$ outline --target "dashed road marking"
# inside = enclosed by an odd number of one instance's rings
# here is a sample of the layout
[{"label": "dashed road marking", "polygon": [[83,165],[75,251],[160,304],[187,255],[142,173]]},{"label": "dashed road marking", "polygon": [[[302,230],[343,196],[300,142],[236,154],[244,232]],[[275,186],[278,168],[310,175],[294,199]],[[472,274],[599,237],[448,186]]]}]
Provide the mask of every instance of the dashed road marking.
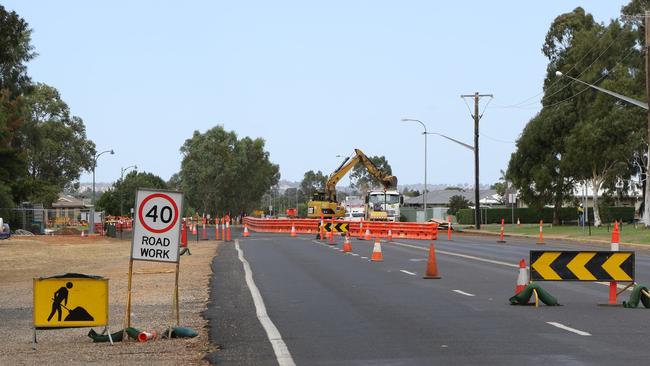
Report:
[{"label": "dashed road marking", "polygon": [[[511,263],[494,260],[473,256],[459,253],[451,252],[440,250],[436,250],[436,253],[452,256],[455,256],[468,259],[495,264],[506,266],[514,268],[519,268],[519,265]],[[414,245],[398,242],[394,242],[395,244],[400,246],[412,248],[424,251],[428,251],[428,248],[426,248]]]},{"label": "dashed road marking", "polygon": [[404,270],[401,270],[399,271],[409,275],[416,276],[416,273]]},{"label": "dashed road marking", "polygon": [[548,324],[567,331],[583,336],[591,336],[591,334],[587,332],[575,329],[556,322],[545,322]]},{"label": "dashed road marking", "polygon": [[362,257],[359,258],[363,259],[368,259],[368,257],[362,256]]},{"label": "dashed road marking", "polygon": [[473,297],[476,295],[469,293],[459,290],[453,290],[453,292],[455,292],[459,294],[471,297]]}]

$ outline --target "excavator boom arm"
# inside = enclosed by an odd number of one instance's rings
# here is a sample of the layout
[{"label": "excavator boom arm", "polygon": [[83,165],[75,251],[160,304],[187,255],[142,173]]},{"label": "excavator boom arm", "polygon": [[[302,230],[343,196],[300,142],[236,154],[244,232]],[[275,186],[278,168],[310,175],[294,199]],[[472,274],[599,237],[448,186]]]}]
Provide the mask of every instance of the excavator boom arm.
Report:
[{"label": "excavator boom arm", "polygon": [[336,184],[359,162],[363,164],[371,175],[380,181],[380,182],[385,190],[396,189],[397,185],[397,179],[395,176],[391,176],[382,171],[359,149],[355,149],[355,156],[351,158],[346,158],[341,164],[329,177],[326,183],[325,189],[328,200],[335,202],[336,200]]}]

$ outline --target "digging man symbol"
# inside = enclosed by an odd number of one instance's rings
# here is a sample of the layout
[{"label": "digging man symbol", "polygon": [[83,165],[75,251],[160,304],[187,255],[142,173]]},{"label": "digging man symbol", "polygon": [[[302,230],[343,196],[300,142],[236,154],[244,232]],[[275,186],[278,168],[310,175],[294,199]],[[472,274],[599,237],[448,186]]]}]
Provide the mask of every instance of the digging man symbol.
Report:
[{"label": "digging man symbol", "polygon": [[58,321],[61,322],[62,312],[62,302],[65,302],[64,306],[67,305],[68,297],[68,289],[70,289],[74,286],[71,282],[67,282],[65,286],[60,288],[54,293],[53,298],[52,309],[50,314],[47,320],[49,322],[56,312],[58,315]]}]

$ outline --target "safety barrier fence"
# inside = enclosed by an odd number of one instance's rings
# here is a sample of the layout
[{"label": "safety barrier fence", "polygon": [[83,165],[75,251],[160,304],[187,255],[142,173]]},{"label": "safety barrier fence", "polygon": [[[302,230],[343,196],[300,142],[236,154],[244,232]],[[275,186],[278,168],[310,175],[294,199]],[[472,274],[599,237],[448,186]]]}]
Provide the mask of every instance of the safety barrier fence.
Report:
[{"label": "safety barrier fence", "polygon": [[[435,223],[393,222],[365,221],[351,221],[324,219],[323,222],[333,227],[339,224],[348,224],[348,231],[351,236],[355,237],[364,236],[367,229],[370,233],[371,237],[379,236],[385,238],[389,236],[389,229],[393,238],[429,240],[437,240],[438,225]],[[245,217],[243,223],[247,225],[249,229],[256,232],[275,233],[290,233],[293,227],[298,234],[318,234],[321,220],[317,219],[266,219],[249,217]]]}]

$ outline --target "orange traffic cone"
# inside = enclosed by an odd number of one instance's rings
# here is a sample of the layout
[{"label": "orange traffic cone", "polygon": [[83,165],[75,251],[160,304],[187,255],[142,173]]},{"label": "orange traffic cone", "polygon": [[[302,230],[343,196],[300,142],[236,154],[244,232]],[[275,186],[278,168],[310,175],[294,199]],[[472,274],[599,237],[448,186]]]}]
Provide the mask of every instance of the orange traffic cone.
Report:
[{"label": "orange traffic cone", "polygon": [[198,231],[197,230],[197,225],[195,224],[193,224],[192,229],[192,235],[197,235]]},{"label": "orange traffic cone", "polygon": [[392,242],[393,238],[392,235],[392,231],[393,230],[389,229],[387,235],[387,240],[390,242]]},{"label": "orange traffic cone", "polygon": [[322,216],[321,217],[320,224],[319,226],[320,240],[324,240],[325,235],[324,228],[324,224]]},{"label": "orange traffic cone", "polygon": [[155,331],[150,332],[144,331],[143,331],[138,334],[138,341],[141,342],[146,342],[149,340],[156,339],[157,337],[157,332]]},{"label": "orange traffic cone", "polygon": [[245,237],[249,237],[250,235],[247,224],[244,224],[244,229],[243,236]]},{"label": "orange traffic cone", "polygon": [[335,245],[334,240],[334,233],[331,229],[327,234],[329,239],[329,245]]},{"label": "orange traffic cone", "polygon": [[518,295],[527,286],[529,281],[528,278],[528,273],[526,269],[526,263],[524,258],[522,258],[519,264],[519,272],[516,285],[515,294],[516,295]]},{"label": "orange traffic cone", "polygon": [[364,236],[364,240],[368,241],[371,240],[371,234],[369,228],[366,228],[365,234]]},{"label": "orange traffic cone", "polygon": [[290,236],[292,237],[296,237],[297,234],[296,233],[295,225],[292,222],[291,232]]},{"label": "orange traffic cone", "polygon": [[546,243],[544,243],[543,234],[543,220],[540,220],[539,235],[539,240],[536,244],[542,245]]},{"label": "orange traffic cone", "polygon": [[504,219],[502,218],[501,222],[500,231],[499,240],[497,240],[497,243],[506,243],[505,239],[504,238]]},{"label": "orange traffic cone", "polygon": [[343,252],[347,253],[348,252],[352,252],[352,248],[350,240],[350,238],[347,234],[345,240],[345,241],[343,245]]},{"label": "orange traffic cone", "polygon": [[379,237],[376,237],[371,257],[371,261],[383,261],[383,257],[382,254],[380,241]]},{"label": "orange traffic cone", "polygon": [[207,240],[207,234],[206,225],[204,221],[202,228],[202,231],[201,240]]},{"label": "orange traffic cone", "polygon": [[423,278],[426,279],[439,279],[441,278],[438,273],[436,257],[434,244],[432,243],[429,248],[429,253],[427,263],[426,272]]}]

